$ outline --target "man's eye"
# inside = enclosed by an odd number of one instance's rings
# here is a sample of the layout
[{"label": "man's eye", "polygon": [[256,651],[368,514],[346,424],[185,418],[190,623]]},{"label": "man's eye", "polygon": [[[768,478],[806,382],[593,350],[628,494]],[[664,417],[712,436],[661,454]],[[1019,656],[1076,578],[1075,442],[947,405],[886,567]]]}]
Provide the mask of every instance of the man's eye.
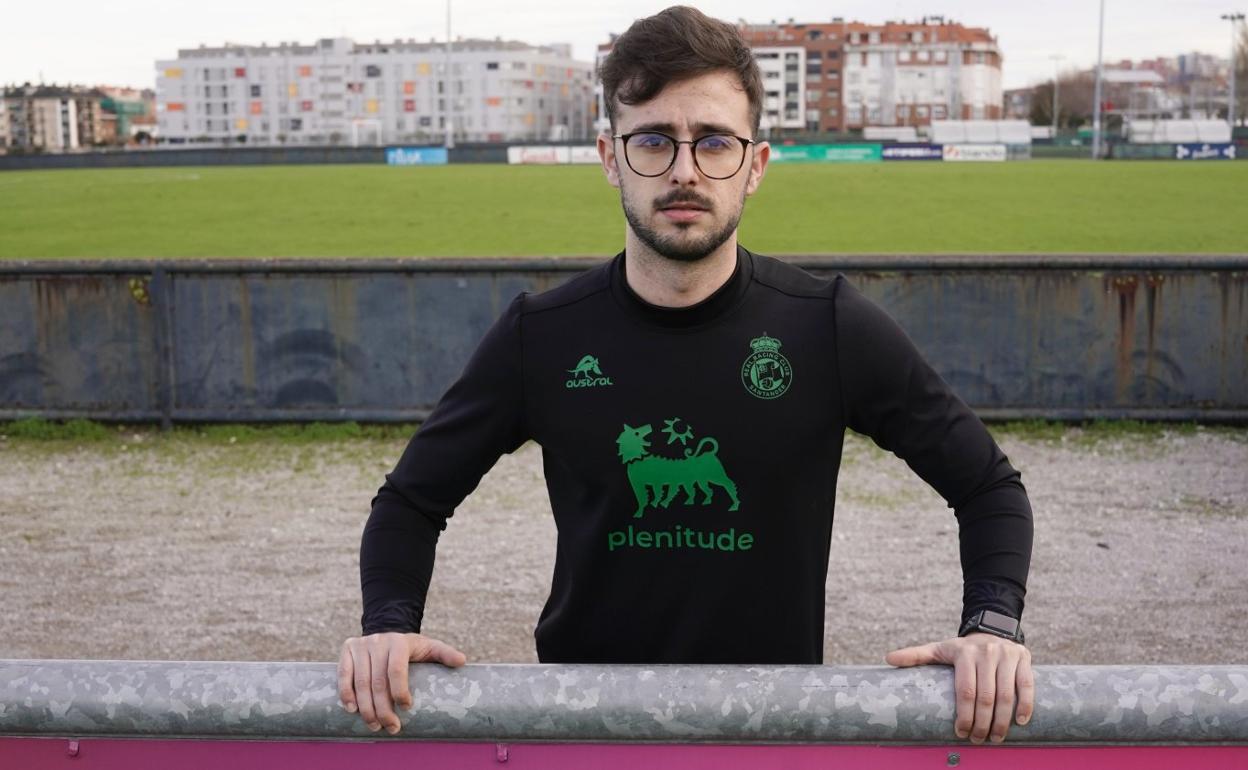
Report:
[{"label": "man's eye", "polygon": [[636,147],[643,149],[656,149],[661,148],[667,145],[668,141],[665,137],[657,134],[642,134],[633,136],[630,143]]},{"label": "man's eye", "polygon": [[732,144],[732,140],[729,136],[713,135],[701,138],[698,142],[698,147],[703,150],[711,152],[723,151],[731,148]]}]

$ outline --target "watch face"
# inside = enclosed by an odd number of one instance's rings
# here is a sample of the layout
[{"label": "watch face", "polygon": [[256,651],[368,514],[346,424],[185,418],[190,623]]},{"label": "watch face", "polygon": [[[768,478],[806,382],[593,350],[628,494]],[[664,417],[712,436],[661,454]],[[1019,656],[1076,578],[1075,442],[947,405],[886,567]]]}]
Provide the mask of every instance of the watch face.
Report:
[{"label": "watch face", "polygon": [[986,610],[983,613],[980,623],[984,626],[997,630],[1005,634],[1014,635],[1017,633],[1019,624],[1018,620],[994,611]]}]

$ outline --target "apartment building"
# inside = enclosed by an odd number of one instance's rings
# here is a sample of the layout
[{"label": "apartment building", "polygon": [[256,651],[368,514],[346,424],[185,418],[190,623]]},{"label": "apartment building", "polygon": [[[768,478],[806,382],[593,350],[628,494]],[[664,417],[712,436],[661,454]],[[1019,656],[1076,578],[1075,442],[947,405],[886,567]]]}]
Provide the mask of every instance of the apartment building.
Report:
[{"label": "apartment building", "polygon": [[10,147],[51,152],[71,151],[109,143],[112,139],[112,117],[104,107],[106,95],[96,87],[32,85],[28,83],[21,86],[8,87],[0,92],[0,100],[4,103],[1,135]]},{"label": "apartment building", "polygon": [[177,58],[156,62],[156,111],[161,140],[173,143],[236,141],[265,144],[383,144],[442,141],[449,125],[456,141],[510,141],[590,138],[592,129],[593,65],[573,59],[568,45],[536,46],[514,41],[461,40],[453,43],[448,57],[445,44],[397,40],[391,43],[358,44],[347,38],[325,38],[310,46],[293,43],[254,46],[232,45],[179,50]]},{"label": "apartment building", "polygon": [[[844,131],[872,126],[925,126],[938,119],[1000,119],[1002,112],[1002,56],[996,41],[987,29],[968,27],[932,15],[917,22],[889,22],[877,25],[834,19],[828,23],[741,24],[742,34],[756,51],[804,51],[804,64],[799,70],[786,69],[786,88],[791,95],[794,83],[801,83],[798,92],[803,117],[801,129],[808,132]],[[782,110],[766,109],[765,116],[784,133],[790,132],[793,100],[786,97]]]},{"label": "apartment building", "polygon": [[[929,125],[933,120],[1002,118],[1002,55],[995,39],[986,28],[967,27],[934,15],[917,22],[890,22],[874,25],[834,18],[828,23],[773,22],[762,24],[739,21],[739,30],[755,52],[763,78],[765,94],[761,128],[765,136],[857,130],[870,126],[916,127]],[[596,91],[600,128],[607,123],[600,85]],[[611,43],[599,45],[597,59],[599,63],[611,50]]]}]

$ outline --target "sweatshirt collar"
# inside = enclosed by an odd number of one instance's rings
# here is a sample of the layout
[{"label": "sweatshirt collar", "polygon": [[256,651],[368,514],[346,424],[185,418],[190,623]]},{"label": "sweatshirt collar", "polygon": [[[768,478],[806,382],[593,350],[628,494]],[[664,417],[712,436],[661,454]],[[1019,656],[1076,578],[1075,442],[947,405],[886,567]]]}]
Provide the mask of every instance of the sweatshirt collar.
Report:
[{"label": "sweatshirt collar", "polygon": [[666,328],[689,328],[703,325],[714,321],[734,308],[744,296],[752,278],[753,268],[751,253],[738,244],[736,268],[728,280],[707,298],[691,306],[676,308],[653,305],[637,295],[627,283],[624,251],[617,254],[610,266],[611,292],[617,303],[625,312],[641,321]]}]

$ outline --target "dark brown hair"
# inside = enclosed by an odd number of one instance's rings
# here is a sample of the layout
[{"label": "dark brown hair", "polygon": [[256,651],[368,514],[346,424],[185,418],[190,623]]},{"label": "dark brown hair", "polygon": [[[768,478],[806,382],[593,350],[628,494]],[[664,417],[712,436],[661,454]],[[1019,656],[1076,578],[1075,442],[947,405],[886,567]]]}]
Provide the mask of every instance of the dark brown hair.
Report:
[{"label": "dark brown hair", "polygon": [[602,63],[599,74],[603,85],[606,109],[611,125],[615,125],[616,102],[631,105],[643,103],[654,98],[670,83],[725,69],[737,77],[748,98],[752,131],[757,134],[761,117],[763,94],[762,77],[751,50],[734,25],[711,18],[694,8],[686,6],[672,6],[653,16],[637,20],[614,41],[612,51]]}]

